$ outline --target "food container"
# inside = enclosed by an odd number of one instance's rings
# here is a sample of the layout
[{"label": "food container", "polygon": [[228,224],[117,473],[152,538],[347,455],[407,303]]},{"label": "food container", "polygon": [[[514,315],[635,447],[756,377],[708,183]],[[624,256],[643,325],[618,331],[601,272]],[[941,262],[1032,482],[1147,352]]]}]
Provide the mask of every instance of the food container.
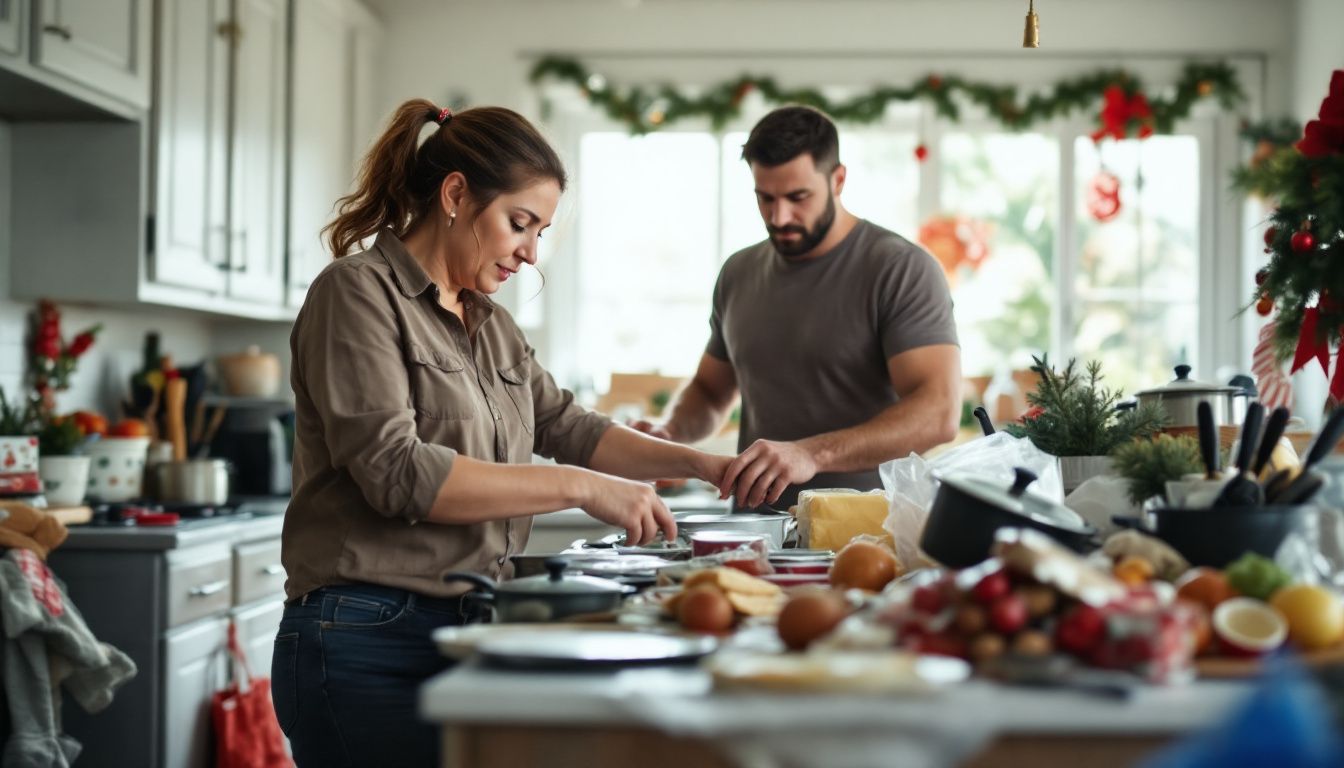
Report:
[{"label": "food container", "polygon": [[184,461],[167,461],[154,464],[151,469],[154,474],[154,487],[157,498],[160,502],[217,506],[227,503],[229,496],[229,464],[223,459],[195,459]]},{"label": "food container", "polygon": [[445,582],[467,582],[475,587],[475,591],[468,593],[468,599],[491,606],[498,622],[551,622],[591,614],[607,614],[619,608],[625,596],[634,592],[632,588],[607,579],[565,573],[568,562],[563,558],[553,558],[545,562],[548,574],[527,577],[496,583],[479,574],[471,572],[452,572],[442,576]]},{"label": "food container", "polygon": [[1241,387],[1208,384],[1194,380],[1189,377],[1191,370],[1189,365],[1177,365],[1175,369],[1176,379],[1163,386],[1141,391],[1135,394],[1139,405],[1157,404],[1168,416],[1168,427],[1198,427],[1197,410],[1199,402],[1209,402],[1212,408],[1215,426],[1242,424],[1247,404],[1254,398],[1251,392]]},{"label": "food container", "polygon": [[223,382],[226,394],[238,397],[253,397],[260,398],[273,397],[279,392],[281,380],[281,366],[277,355],[267,353],[263,354],[258,346],[249,346],[243,353],[219,357],[217,361],[219,372]]},{"label": "food container", "polygon": [[721,552],[734,550],[745,547],[753,550],[762,555],[766,555],[769,547],[769,537],[763,534],[747,533],[728,531],[705,530],[690,535],[692,557],[703,557]]},{"label": "food container", "polygon": [[1028,486],[1038,478],[1032,471],[1017,467],[1015,481],[1009,488],[962,472],[942,478],[920,541],[921,550],[944,566],[955,568],[969,567],[988,559],[996,531],[1005,527],[1036,529],[1077,552],[1086,552],[1096,547],[1097,530],[1087,523],[1073,510],[1029,491]]},{"label": "food container", "polygon": [[89,472],[91,461],[89,456],[80,455],[76,456],[42,456],[39,461],[40,473],[43,485],[43,493],[49,505],[56,507],[69,507],[81,504],[87,491]]},{"label": "food container", "polygon": [[105,437],[91,444],[88,451],[91,460],[87,494],[90,498],[108,502],[121,502],[141,497],[146,458],[150,442],[149,437]]}]

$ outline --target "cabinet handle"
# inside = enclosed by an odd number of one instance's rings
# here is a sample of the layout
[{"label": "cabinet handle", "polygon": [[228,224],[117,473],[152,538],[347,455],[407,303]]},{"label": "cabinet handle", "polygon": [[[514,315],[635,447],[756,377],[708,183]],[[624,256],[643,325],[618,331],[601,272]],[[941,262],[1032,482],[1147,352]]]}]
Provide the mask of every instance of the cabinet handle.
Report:
[{"label": "cabinet handle", "polygon": [[207,597],[219,593],[229,586],[229,580],[219,580],[194,587],[189,592],[189,597]]},{"label": "cabinet handle", "polygon": [[43,31],[48,34],[54,34],[66,41],[72,40],[73,36],[72,30],[67,26],[52,24],[48,24],[43,27]]},{"label": "cabinet handle", "polygon": [[261,569],[261,573],[267,576],[274,576],[283,574],[285,571],[284,567],[280,564],[270,564]]},{"label": "cabinet handle", "polygon": [[241,39],[243,31],[240,25],[234,22],[220,22],[216,29],[217,35],[228,40],[233,46],[237,46]]}]

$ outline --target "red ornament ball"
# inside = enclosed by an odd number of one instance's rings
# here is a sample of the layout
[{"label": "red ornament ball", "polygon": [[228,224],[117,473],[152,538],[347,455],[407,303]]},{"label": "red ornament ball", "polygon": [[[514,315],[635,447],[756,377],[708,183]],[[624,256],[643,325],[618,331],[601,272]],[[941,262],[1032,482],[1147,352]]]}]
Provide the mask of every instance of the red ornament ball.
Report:
[{"label": "red ornament ball", "polygon": [[916,146],[914,151],[914,155],[919,162],[923,162],[927,159],[929,152],[925,144],[921,143]]},{"label": "red ornament ball", "polygon": [[1315,246],[1314,236],[1310,232],[1300,231],[1293,234],[1291,241],[1291,247],[1294,252],[1300,254],[1304,254],[1310,252]]},{"label": "red ornament ball", "polygon": [[1255,285],[1260,286],[1264,284],[1268,277],[1268,272],[1264,269],[1260,269],[1255,275]]},{"label": "red ornament ball", "polygon": [[1264,233],[1264,242],[1267,247],[1272,247],[1273,243],[1277,236],[1277,229],[1271,225]]},{"label": "red ornament ball", "polygon": [[1265,296],[1260,298],[1256,305],[1256,311],[1262,316],[1268,316],[1272,311],[1274,304],[1272,298]]}]

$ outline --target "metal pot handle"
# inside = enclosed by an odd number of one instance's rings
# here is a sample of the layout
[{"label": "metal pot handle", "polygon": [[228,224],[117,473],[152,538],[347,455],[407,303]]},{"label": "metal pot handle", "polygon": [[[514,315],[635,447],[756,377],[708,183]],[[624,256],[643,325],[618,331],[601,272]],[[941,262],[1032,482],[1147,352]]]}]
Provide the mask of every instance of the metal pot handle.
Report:
[{"label": "metal pot handle", "polygon": [[493,595],[496,587],[495,583],[489,579],[479,574],[470,572],[450,572],[442,575],[442,580],[447,583],[462,582],[467,582],[473,585],[476,589],[489,595]]},{"label": "metal pot handle", "polygon": [[1111,522],[1121,528],[1128,529],[1150,534],[1153,532],[1140,518],[1128,515],[1112,515]]}]

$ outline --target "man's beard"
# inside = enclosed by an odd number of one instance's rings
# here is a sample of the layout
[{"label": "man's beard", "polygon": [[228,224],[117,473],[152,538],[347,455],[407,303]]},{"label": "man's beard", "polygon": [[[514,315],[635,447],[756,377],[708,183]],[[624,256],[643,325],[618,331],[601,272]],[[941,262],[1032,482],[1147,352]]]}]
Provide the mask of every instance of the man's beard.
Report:
[{"label": "man's beard", "polygon": [[[766,226],[772,243],[780,255],[789,258],[801,256],[811,251],[825,238],[835,221],[836,211],[833,194],[828,192],[828,201],[825,211],[810,231],[800,226],[792,225],[777,228],[772,226]],[[780,240],[778,236],[787,232],[797,233],[802,236],[796,241],[788,242]]]}]

